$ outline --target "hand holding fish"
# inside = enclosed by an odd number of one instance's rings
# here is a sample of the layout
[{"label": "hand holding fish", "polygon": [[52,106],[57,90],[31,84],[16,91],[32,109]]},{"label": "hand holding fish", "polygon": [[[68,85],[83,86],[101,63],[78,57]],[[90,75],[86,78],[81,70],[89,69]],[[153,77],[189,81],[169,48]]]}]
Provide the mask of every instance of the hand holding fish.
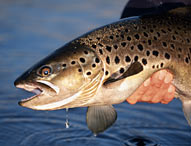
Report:
[{"label": "hand holding fish", "polygon": [[173,80],[173,75],[166,70],[161,70],[155,73],[144,82],[131,96],[127,98],[127,102],[131,104],[135,104],[137,102],[142,102],[157,103],[162,102],[160,103],[166,104],[173,100],[175,91],[175,87],[171,84],[172,78]]}]

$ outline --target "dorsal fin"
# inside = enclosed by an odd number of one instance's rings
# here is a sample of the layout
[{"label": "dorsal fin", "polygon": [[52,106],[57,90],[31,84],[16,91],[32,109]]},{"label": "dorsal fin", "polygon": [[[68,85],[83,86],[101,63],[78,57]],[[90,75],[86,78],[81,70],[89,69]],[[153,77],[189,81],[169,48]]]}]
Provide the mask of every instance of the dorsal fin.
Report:
[{"label": "dorsal fin", "polygon": [[121,74],[120,71],[118,71],[112,74],[104,83],[104,85],[107,85],[113,82],[115,82],[122,79],[126,78],[126,77],[134,75],[142,71],[143,69],[143,67],[141,63],[136,61],[137,62],[134,62],[128,66],[125,72]]},{"label": "dorsal fin", "polygon": [[154,14],[158,13],[167,12],[173,9],[180,7],[191,5],[191,1],[187,0],[154,0],[130,0],[126,5],[122,13],[121,18],[125,18],[133,16],[140,16],[150,14]]}]

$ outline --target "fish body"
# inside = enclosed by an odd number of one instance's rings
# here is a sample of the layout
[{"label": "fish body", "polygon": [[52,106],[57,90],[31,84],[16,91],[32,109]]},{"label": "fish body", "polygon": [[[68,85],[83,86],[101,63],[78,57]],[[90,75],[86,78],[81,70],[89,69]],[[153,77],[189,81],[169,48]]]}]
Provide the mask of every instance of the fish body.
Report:
[{"label": "fish body", "polygon": [[15,81],[15,85],[20,88],[36,93],[37,95],[31,98],[20,101],[19,105],[37,110],[53,110],[66,108],[83,107],[89,107],[87,114],[87,122],[90,129],[96,133],[104,130],[112,124],[116,119],[117,114],[112,106],[114,104],[118,104],[124,101],[148,78],[154,73],[162,69],[168,69],[174,76],[173,84],[176,88],[176,94],[182,102],[185,115],[190,125],[191,111],[191,79],[190,75],[191,71],[191,7],[180,7],[166,12],[127,18],[91,31],[68,43],[38,63],[28,70]]}]

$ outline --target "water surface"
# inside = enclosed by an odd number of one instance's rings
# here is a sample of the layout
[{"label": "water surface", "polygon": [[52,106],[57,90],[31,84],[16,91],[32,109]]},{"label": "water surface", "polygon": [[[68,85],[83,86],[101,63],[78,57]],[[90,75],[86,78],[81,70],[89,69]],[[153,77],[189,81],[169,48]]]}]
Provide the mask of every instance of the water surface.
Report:
[{"label": "water surface", "polygon": [[65,128],[66,110],[50,111],[36,111],[21,107],[17,104],[20,99],[31,96],[31,93],[16,89],[13,85],[14,80],[29,67],[42,58],[57,48],[63,45],[67,42],[92,29],[112,22],[118,20],[121,12],[126,3],[126,0],[79,0],[40,0],[42,1],[35,0],[31,1],[25,0],[16,1],[12,0],[5,1],[0,1],[0,91],[0,146],[52,146],[75,145],[101,145],[105,146],[118,145],[147,145],[151,146],[158,145],[191,145],[191,130],[184,117],[181,107],[181,102],[176,99],[167,105],[155,104],[139,103],[135,105],[130,105],[126,102],[115,106],[118,113],[118,118],[115,124],[110,128],[96,137],[88,130],[85,121],[86,108],[75,108],[69,110],[69,120],[70,128]]}]

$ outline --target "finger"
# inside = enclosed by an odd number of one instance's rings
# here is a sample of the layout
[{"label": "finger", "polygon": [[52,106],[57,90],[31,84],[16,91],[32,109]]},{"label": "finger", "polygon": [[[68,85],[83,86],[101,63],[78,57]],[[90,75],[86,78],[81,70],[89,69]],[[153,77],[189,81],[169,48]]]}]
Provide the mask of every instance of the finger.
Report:
[{"label": "finger", "polygon": [[168,95],[167,93],[165,97],[163,97],[163,100],[162,98],[161,103],[167,104],[168,103],[173,100],[175,92],[175,87],[172,85],[170,85],[168,89]]}]

